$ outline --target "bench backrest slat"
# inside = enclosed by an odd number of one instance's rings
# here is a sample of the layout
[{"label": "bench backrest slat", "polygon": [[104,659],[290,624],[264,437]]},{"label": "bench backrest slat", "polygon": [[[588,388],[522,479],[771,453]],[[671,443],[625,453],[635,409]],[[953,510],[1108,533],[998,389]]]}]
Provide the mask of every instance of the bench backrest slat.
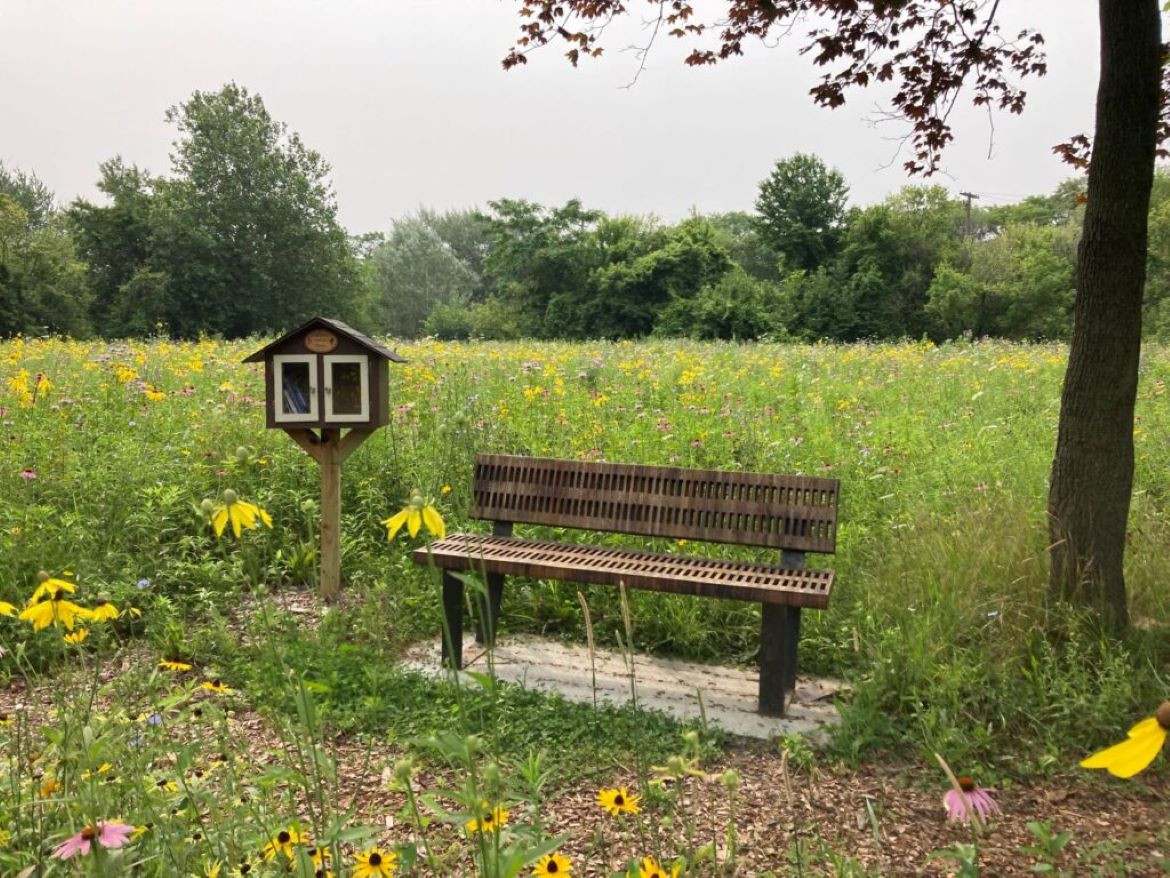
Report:
[{"label": "bench backrest slat", "polygon": [[500,455],[477,456],[470,516],[480,519],[768,547],[798,551],[830,553],[835,550],[839,482],[835,479],[728,471],[708,471],[609,463],[585,462]]}]

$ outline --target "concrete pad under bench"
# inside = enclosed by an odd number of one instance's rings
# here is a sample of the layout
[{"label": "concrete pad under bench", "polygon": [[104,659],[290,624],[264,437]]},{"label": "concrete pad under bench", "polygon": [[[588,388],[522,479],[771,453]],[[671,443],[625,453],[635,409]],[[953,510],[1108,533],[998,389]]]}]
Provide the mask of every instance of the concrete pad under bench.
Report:
[{"label": "concrete pad under bench", "polygon": [[[839,681],[798,675],[794,696],[784,717],[761,716],[756,710],[759,671],[749,668],[734,668],[635,654],[633,658],[638,704],[685,721],[700,719],[699,692],[708,723],[734,735],[762,739],[793,733],[816,735],[840,720],[831,699],[844,688]],[[502,638],[493,652],[497,678],[538,690],[557,692],[571,702],[594,704],[590,655],[587,646],[566,644],[530,636]],[[598,649],[595,655],[596,703],[627,704],[631,698],[630,674],[625,658],[619,651]],[[450,672],[441,665],[441,640],[417,644],[405,655],[405,666],[436,678]],[[464,669],[485,673],[488,668],[486,651],[470,633],[463,640]]]}]

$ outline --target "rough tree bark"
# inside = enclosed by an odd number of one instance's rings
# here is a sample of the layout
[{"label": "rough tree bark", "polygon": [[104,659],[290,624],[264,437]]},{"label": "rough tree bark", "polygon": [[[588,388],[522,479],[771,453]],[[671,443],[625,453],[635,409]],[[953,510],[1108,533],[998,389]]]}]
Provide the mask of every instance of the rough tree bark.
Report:
[{"label": "rough tree bark", "polygon": [[1048,504],[1051,544],[1051,588],[1056,597],[1098,607],[1118,631],[1129,624],[1123,562],[1134,469],[1133,424],[1141,340],[1141,309],[1146,266],[1147,222],[1161,102],[1161,20],[1158,0],[1099,0],[1101,68],[1083,234],[1078,253],[1078,279],[1073,332],[1064,384]]}]

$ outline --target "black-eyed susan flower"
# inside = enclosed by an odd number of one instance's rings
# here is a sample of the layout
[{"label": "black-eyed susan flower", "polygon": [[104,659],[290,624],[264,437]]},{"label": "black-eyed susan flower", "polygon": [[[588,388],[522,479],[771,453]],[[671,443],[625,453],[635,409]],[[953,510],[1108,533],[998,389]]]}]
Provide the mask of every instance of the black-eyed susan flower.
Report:
[{"label": "black-eyed susan flower", "polygon": [[237,878],[253,878],[257,873],[257,867],[250,862],[247,858],[243,859],[232,869],[231,874]]},{"label": "black-eyed susan flower", "polygon": [[441,515],[417,490],[412,495],[409,502],[401,511],[381,522],[387,529],[387,539],[392,541],[404,524],[412,538],[417,536],[421,526],[425,525],[427,529],[435,538],[442,539],[445,535],[445,524]]},{"label": "black-eyed susan flower", "polygon": [[[628,878],[668,878],[667,873],[654,857],[645,857],[641,861],[638,867],[632,872],[627,872]],[[669,878],[677,878],[681,870],[681,866],[676,864],[672,867]]]},{"label": "black-eyed susan flower", "polygon": [[0,711],[0,725],[5,727],[10,726],[13,724],[14,719],[12,715],[6,712]]},{"label": "black-eyed susan flower", "polygon": [[95,769],[88,769],[82,772],[80,776],[83,781],[95,776],[107,773],[112,770],[113,767],[111,763],[107,762],[103,762]]},{"label": "black-eyed susan flower", "polygon": [[509,812],[500,806],[489,808],[488,803],[484,802],[478,815],[466,821],[465,828],[469,833],[480,832],[486,833],[499,831],[509,818]]},{"label": "black-eyed susan flower", "polygon": [[20,614],[18,619],[32,623],[34,632],[42,630],[51,624],[55,625],[59,623],[69,630],[73,630],[78,620],[87,620],[90,615],[88,610],[68,600],[65,590],[58,590],[49,594],[43,594],[38,601],[27,606]]},{"label": "black-eyed susan flower", "polygon": [[108,621],[118,618],[119,613],[116,607],[103,597],[99,597],[95,602],[94,607],[89,611],[91,620],[96,621]]},{"label": "black-eyed susan flower", "polygon": [[255,529],[258,520],[271,529],[272,523],[270,515],[263,509],[254,504],[239,499],[235,491],[227,488],[223,493],[221,503],[214,506],[211,512],[211,522],[216,536],[221,537],[229,521],[235,537],[240,538],[243,528]]},{"label": "black-eyed susan flower", "polygon": [[384,851],[375,846],[369,850],[356,855],[353,871],[353,878],[393,878],[397,865],[397,853]]},{"label": "black-eyed susan flower", "polygon": [[571,875],[571,861],[566,857],[558,853],[553,853],[544,856],[537,863],[532,873],[535,876],[548,876]]},{"label": "black-eyed susan flower", "polygon": [[1161,704],[1154,715],[1139,722],[1129,730],[1126,740],[1097,752],[1081,761],[1080,765],[1085,768],[1104,768],[1112,775],[1121,778],[1133,777],[1148,767],[1161,751],[1170,730],[1170,701]]},{"label": "black-eyed susan flower", "polygon": [[78,645],[88,637],[88,628],[80,627],[74,631],[63,636],[64,641],[71,645]]},{"label": "black-eyed susan flower", "polygon": [[200,686],[201,689],[218,694],[229,694],[233,690],[217,678],[204,681]]},{"label": "black-eyed susan flower", "polygon": [[263,856],[265,860],[273,860],[278,854],[282,854],[290,860],[294,857],[294,850],[295,846],[308,842],[308,838],[300,833],[295,827],[290,826],[288,829],[280,831],[277,835],[273,836],[270,842],[266,844],[263,850]]},{"label": "black-eyed susan flower", "polygon": [[189,671],[194,667],[190,664],[182,662],[164,659],[159,661],[159,667],[178,673]]},{"label": "black-eyed susan flower", "polygon": [[639,814],[639,804],[640,796],[636,794],[631,795],[626,788],[605,789],[599,790],[597,797],[598,805],[615,817],[623,813],[632,814]]}]

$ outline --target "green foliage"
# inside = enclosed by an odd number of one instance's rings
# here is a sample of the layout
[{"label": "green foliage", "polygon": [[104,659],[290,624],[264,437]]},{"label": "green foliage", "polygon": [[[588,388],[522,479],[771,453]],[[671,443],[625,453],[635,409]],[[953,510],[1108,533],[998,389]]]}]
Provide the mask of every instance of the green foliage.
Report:
[{"label": "green foliage", "polygon": [[964,334],[977,337],[992,336],[1022,340],[1066,338],[1071,331],[1073,300],[1075,296],[1074,272],[1079,231],[1073,226],[1008,226],[995,238],[974,244],[969,258],[971,266],[964,272],[946,263],[939,266],[930,288],[926,312],[935,320],[940,336],[951,338]]},{"label": "green foliage", "polygon": [[794,269],[813,271],[836,255],[844,225],[848,188],[840,172],[830,169],[815,155],[797,153],[791,157],[777,162],[770,176],[759,184],[759,193],[756,202],[758,236]]},{"label": "green foliage", "polygon": [[186,102],[169,110],[166,117],[180,131],[173,155],[173,177],[154,181],[155,201],[151,211],[153,267],[166,273],[167,325],[177,335],[189,337],[208,332],[231,337],[290,328],[316,312],[364,324],[357,264],[344,230],[337,223],[335,201],[327,180],[329,166],[282,123],[272,120],[259,97],[232,83],[216,92],[195,92]]},{"label": "green foliage", "polygon": [[[83,264],[78,260],[73,243],[59,216],[47,208],[45,198],[51,207],[51,197],[36,178],[10,174],[0,166],[0,190],[8,190],[12,195],[0,193],[0,337],[15,334],[65,334],[83,337],[89,334],[88,308],[90,295]],[[22,204],[30,204],[35,212],[31,214]]]},{"label": "green foliage", "polygon": [[706,339],[748,340],[763,337],[782,337],[785,331],[784,306],[778,285],[755,279],[737,266],[725,274],[716,283],[704,285],[694,296],[676,298],[659,312],[654,329],[655,335]]},{"label": "green foliage", "polygon": [[[394,222],[390,237],[369,256],[372,267],[375,293],[376,325],[381,332],[397,337],[414,338],[423,332],[425,322],[437,307],[465,304],[480,281],[475,274],[423,217],[409,217]],[[464,334],[449,337],[468,337]]]},{"label": "green foliage", "polygon": [[134,166],[127,167],[118,157],[100,165],[101,178],[97,186],[111,201],[103,207],[78,198],[67,211],[68,222],[76,240],[79,253],[86,263],[89,282],[94,294],[90,315],[97,330],[108,337],[140,336],[150,334],[166,317],[166,272],[151,268],[153,191],[154,183],[150,175]]}]

